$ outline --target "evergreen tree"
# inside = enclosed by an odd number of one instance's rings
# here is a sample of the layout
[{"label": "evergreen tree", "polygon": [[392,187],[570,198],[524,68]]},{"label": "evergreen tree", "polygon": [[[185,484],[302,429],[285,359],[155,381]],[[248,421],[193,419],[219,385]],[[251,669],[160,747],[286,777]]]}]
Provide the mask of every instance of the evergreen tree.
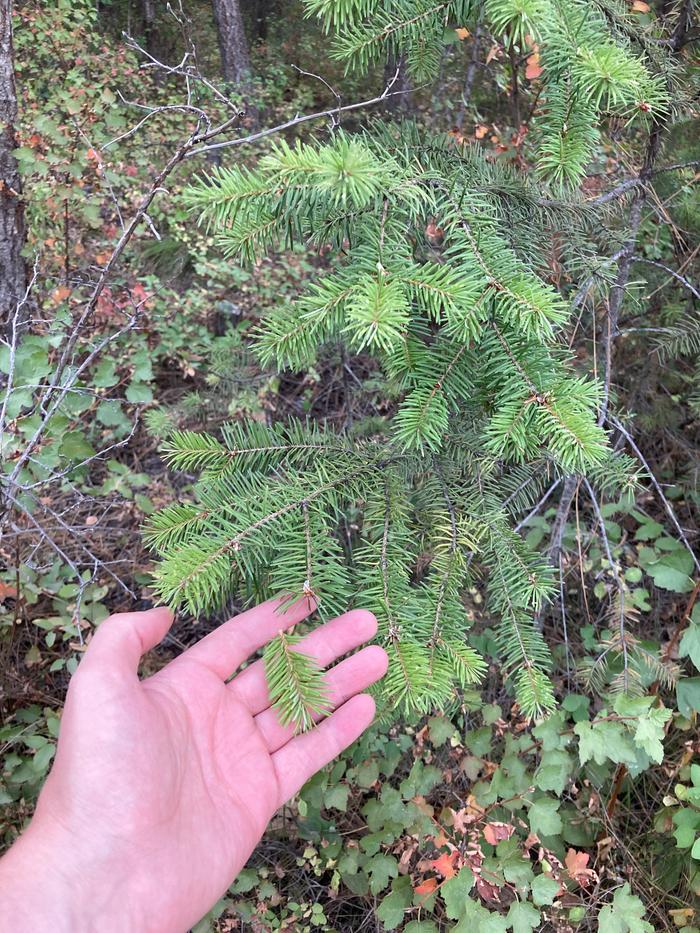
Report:
[{"label": "evergreen tree", "polygon": [[[435,77],[447,28],[482,22],[520,59],[537,47],[543,72],[535,139],[538,179],[488,159],[481,149],[425,132],[414,123],[376,124],[351,135],[338,129],[327,141],[275,145],[253,168],[216,168],[189,189],[188,205],[214,229],[225,253],[250,262],[278,245],[333,246],[337,265],[293,304],[281,306],[261,322],[255,348],[262,363],[296,371],[311,366],[324,346],[343,344],[350,353],[370,354],[381,368],[394,406],[387,416],[345,431],[309,422],[231,424],[220,438],[193,432],[173,433],[165,450],[173,467],[201,473],[193,504],[170,506],[152,518],[147,538],[162,558],[156,576],[162,599],[200,613],[236,592],[251,599],[270,594],[316,595],[322,615],[338,613],[354,599],[376,612],[391,664],[381,690],[394,709],[422,712],[446,703],[454,689],[479,682],[486,663],[468,642],[464,592],[477,579],[485,579],[489,611],[496,621],[496,648],[523,711],[532,717],[554,707],[548,646],[533,620],[554,589],[551,567],[514,529],[554,478],[584,473],[595,487],[613,489],[632,482],[630,462],[610,451],[598,414],[601,387],[572,365],[564,335],[578,285],[601,273],[593,244],[605,207],[584,202],[577,188],[609,115],[647,123],[660,118],[667,106],[666,64],[657,48],[632,41],[625,7],[594,0],[485,0],[482,5],[458,0],[307,0],[306,8],[334,32],[331,55],[360,70],[400,56],[417,83]],[[319,672],[297,658],[287,637],[274,645],[267,660],[273,694],[285,717],[305,726],[324,701]],[[557,239],[557,285],[552,274],[552,233]],[[344,518],[352,513],[354,531],[348,535]]]}]

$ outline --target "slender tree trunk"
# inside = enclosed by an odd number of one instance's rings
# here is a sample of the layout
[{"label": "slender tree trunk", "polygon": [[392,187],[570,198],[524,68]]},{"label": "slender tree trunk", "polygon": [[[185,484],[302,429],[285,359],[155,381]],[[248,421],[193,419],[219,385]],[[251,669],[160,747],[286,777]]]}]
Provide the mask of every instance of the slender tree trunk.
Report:
[{"label": "slender tree trunk", "polygon": [[479,59],[482,27],[481,19],[479,20],[472,38],[472,52],[469,64],[467,68],[464,87],[462,93],[459,112],[455,124],[458,130],[461,131],[465,117],[466,109],[470,102],[474,82]]},{"label": "slender tree trunk", "polygon": [[239,0],[213,0],[213,9],[218,32],[223,78],[238,89],[242,95],[247,113],[247,122],[250,127],[258,124],[258,111],[252,99],[252,72],[249,49]]},{"label": "slender tree trunk", "polygon": [[223,76],[225,80],[241,87],[249,86],[252,73],[251,69],[249,49],[244,26],[239,0],[213,0],[213,8],[218,32]]},{"label": "slender tree trunk", "polygon": [[144,39],[145,47],[147,51],[154,53],[156,46],[156,32],[155,28],[156,10],[156,0],[141,0],[142,27]]},{"label": "slender tree trunk", "polygon": [[[26,267],[22,252],[26,239],[26,232],[20,174],[13,152],[16,147],[15,126],[17,111],[12,34],[12,0],[0,0],[0,327],[6,331],[11,323],[26,288]],[[21,329],[25,319],[15,321],[15,326]]]},{"label": "slender tree trunk", "polygon": [[255,33],[255,38],[264,41],[268,38],[268,20],[271,10],[270,11],[271,4],[270,0],[255,0],[253,12],[254,27]]}]

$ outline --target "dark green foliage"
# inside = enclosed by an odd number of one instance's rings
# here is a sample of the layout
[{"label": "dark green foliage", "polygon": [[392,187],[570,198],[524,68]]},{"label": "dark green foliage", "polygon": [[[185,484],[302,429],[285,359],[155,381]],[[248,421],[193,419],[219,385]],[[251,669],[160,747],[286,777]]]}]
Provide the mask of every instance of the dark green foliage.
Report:
[{"label": "dark green foliage", "polygon": [[[486,668],[466,640],[465,592],[479,577],[487,580],[489,612],[496,618],[499,658],[528,716],[553,707],[548,647],[532,620],[555,589],[550,568],[512,529],[549,481],[570,473],[588,473],[611,489],[631,483],[627,460],[613,458],[598,420],[599,386],[572,368],[563,334],[571,315],[570,299],[576,285],[599,272],[590,233],[601,217],[566,185],[577,180],[592,154],[600,111],[644,118],[663,112],[663,86],[625,36],[624,15],[614,29],[599,8],[580,2],[488,0],[482,8],[492,31],[523,51],[539,43],[544,71],[542,119],[536,122],[540,168],[551,183],[535,186],[527,178],[488,160],[482,151],[424,131],[414,124],[372,126],[353,135],[337,130],[326,143],[276,143],[253,167],[217,168],[190,187],[186,202],[215,233],[225,254],[248,261],[278,246],[301,244],[333,250],[335,266],[290,304],[283,302],[261,321],[255,349],[262,364],[300,371],[314,365],[326,344],[372,356],[385,375],[388,397],[397,401],[388,417],[355,436],[313,424],[229,426],[221,443],[212,437],[174,433],[165,449],[173,466],[202,473],[195,506],[169,509],[152,520],[148,537],[164,557],[156,583],[163,599],[202,612],[236,591],[249,595],[314,592],[323,614],[333,614],[354,598],[375,611],[391,661],[383,692],[394,706],[423,711],[445,704],[455,686],[475,683]],[[446,25],[464,25],[476,12],[470,3],[308,2],[307,9],[338,28],[333,54],[362,70],[391,52],[405,54],[416,77],[435,73]],[[553,233],[560,272],[556,288],[551,274]],[[361,515],[350,530],[346,516]]]}]

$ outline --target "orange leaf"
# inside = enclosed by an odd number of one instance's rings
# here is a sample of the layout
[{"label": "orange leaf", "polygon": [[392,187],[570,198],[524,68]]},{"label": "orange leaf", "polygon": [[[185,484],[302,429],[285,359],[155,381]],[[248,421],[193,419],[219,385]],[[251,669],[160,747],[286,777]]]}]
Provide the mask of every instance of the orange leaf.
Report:
[{"label": "orange leaf", "polygon": [[525,75],[528,80],[534,80],[540,76],[543,70],[539,62],[539,53],[537,51],[528,57]]},{"label": "orange leaf", "polygon": [[567,851],[565,862],[566,869],[570,877],[581,886],[586,886],[590,880],[596,878],[596,873],[587,867],[589,859],[589,854],[584,852],[579,852],[572,848]]},{"label": "orange leaf", "polygon": [[490,822],[485,825],[483,831],[486,842],[492,845],[496,845],[500,841],[508,839],[512,835],[515,830],[511,824],[500,822]]},{"label": "orange leaf", "polygon": [[470,34],[469,30],[463,27],[459,27],[454,30],[459,39],[462,40],[466,39]]},{"label": "orange leaf", "polygon": [[497,43],[491,46],[491,47],[487,55],[485,63],[487,65],[494,59],[497,57],[500,51],[500,47]]},{"label": "orange leaf", "polygon": [[454,863],[458,855],[456,850],[450,853],[444,853],[430,863],[433,869],[447,879],[453,877],[456,873],[454,866]]},{"label": "orange leaf", "polygon": [[68,298],[71,293],[71,289],[67,286],[59,286],[53,290],[52,295],[54,302],[58,304]]},{"label": "orange leaf", "polygon": [[633,0],[631,7],[632,11],[636,12],[645,13],[649,12],[650,8],[650,4],[643,1],[645,0]]},{"label": "orange leaf", "polygon": [[476,139],[480,139],[484,138],[489,131],[488,125],[477,124],[475,128],[474,135]]},{"label": "orange leaf", "polygon": [[414,888],[415,893],[421,895],[428,895],[434,892],[438,886],[436,878],[429,878]]},{"label": "orange leaf", "polygon": [[4,582],[0,581],[0,601],[1,601],[7,598],[17,598],[17,589],[13,586]]}]

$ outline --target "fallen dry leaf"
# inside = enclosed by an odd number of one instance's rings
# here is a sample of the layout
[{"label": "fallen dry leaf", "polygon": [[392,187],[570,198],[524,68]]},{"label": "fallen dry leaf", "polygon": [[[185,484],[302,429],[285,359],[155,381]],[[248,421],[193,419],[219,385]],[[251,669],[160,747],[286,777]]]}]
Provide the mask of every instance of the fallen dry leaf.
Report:
[{"label": "fallen dry leaf", "polygon": [[414,893],[421,895],[428,895],[434,892],[438,886],[436,878],[429,878],[414,888]]},{"label": "fallen dry leaf", "polygon": [[567,852],[565,859],[565,865],[570,878],[583,887],[587,886],[590,881],[596,878],[596,872],[587,867],[589,860],[589,854],[584,852],[579,852],[570,847]]},{"label": "fallen dry leaf", "polygon": [[453,877],[456,873],[454,863],[458,856],[457,850],[449,853],[444,853],[430,863],[432,868],[446,879]]},{"label": "fallen dry leaf", "polygon": [[487,843],[495,846],[500,841],[510,838],[515,829],[513,825],[501,822],[489,822],[484,827],[483,834]]}]

